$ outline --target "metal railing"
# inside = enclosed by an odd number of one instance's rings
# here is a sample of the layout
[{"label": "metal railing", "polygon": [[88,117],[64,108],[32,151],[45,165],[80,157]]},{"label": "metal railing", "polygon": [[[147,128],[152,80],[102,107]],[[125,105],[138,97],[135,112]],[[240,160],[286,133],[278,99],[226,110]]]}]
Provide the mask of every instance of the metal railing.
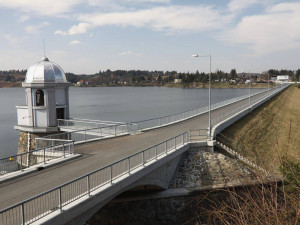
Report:
[{"label": "metal railing", "polygon": [[[252,155],[252,157],[250,157],[252,160],[248,159],[249,155],[248,157],[241,154],[235,150],[232,149],[237,149],[237,147],[232,147],[230,143],[228,142],[229,138],[222,134],[218,134],[217,138],[216,139],[216,144],[224,150],[229,153],[234,157],[237,159],[238,159],[262,172],[266,174],[270,173],[269,172],[263,168],[257,165],[256,159],[256,155]],[[253,160],[255,161],[253,163],[252,159]]]},{"label": "metal railing", "polygon": [[[163,117],[156,118],[145,120],[134,122],[138,124],[138,130],[143,131],[154,128],[168,125],[188,119],[202,114],[208,112],[208,106],[206,106],[199,108],[190,110],[180,113]],[[215,109],[240,101],[249,97],[249,95],[244,95],[239,97],[238,97],[219,102],[211,105],[211,110]],[[255,96],[263,93],[267,93],[269,91],[267,90],[263,90],[252,94],[251,96]]]},{"label": "metal railing", "polygon": [[10,225],[21,224],[30,224],[50,214],[58,211],[62,211],[63,207],[85,196],[90,196],[91,192],[108,185],[106,188],[111,186],[114,182],[118,183],[117,179],[124,175],[131,175],[140,168],[145,167],[154,162],[185,145],[188,144],[188,131],[158,144],[143,150],[118,161],[73,180],[43,193],[26,200],[0,211],[0,224]]},{"label": "metal railing", "polygon": [[189,130],[189,141],[192,142],[206,142],[208,139],[208,129],[196,129],[194,130]]},{"label": "metal railing", "polygon": [[130,130],[132,130],[134,125],[132,124],[121,124],[96,128],[92,128],[90,127],[86,129],[77,130],[75,127],[69,124],[67,129],[73,130],[74,128],[74,131],[65,132],[56,134],[48,135],[43,138],[49,139],[53,139],[60,140],[58,139],[69,140],[73,140],[76,142],[84,142],[88,140],[96,140],[101,139],[107,137],[112,137],[130,133]]},{"label": "metal railing", "polygon": [[67,156],[67,155],[74,154],[74,141],[64,141],[58,145],[52,145],[22,153],[0,159],[0,176],[9,173],[14,172],[19,170],[22,171],[26,168],[28,168],[39,164],[44,163],[44,164],[54,159],[55,159]]},{"label": "metal railing", "polygon": [[280,87],[274,88],[268,91],[267,95],[264,95],[255,99],[251,99],[251,105],[248,104],[250,103],[243,104],[242,106],[235,108],[235,109],[228,112],[222,114],[213,119],[211,125],[214,126],[236,114],[246,109],[251,109],[251,106],[265,99],[273,96],[277,93],[281,92],[284,89],[288,87],[288,85],[281,85]]}]

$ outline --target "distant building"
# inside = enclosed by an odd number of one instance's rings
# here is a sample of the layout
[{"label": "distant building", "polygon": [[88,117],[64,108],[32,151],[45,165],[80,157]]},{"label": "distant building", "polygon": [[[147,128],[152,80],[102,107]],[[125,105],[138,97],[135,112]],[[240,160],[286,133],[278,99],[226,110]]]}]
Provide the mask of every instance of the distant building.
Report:
[{"label": "distant building", "polygon": [[174,83],[182,83],[182,79],[174,79]]},{"label": "distant building", "polygon": [[77,82],[78,87],[79,86],[83,86],[84,85],[84,81],[82,80],[81,80]]},{"label": "distant building", "polygon": [[288,83],[289,81],[289,75],[278,75],[276,81],[276,83]]}]

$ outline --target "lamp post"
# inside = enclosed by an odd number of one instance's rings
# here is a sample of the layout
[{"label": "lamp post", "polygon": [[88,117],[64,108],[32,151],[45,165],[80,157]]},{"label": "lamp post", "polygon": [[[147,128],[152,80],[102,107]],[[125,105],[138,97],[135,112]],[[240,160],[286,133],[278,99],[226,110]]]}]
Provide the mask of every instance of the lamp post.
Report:
[{"label": "lamp post", "polygon": [[209,104],[208,109],[209,107],[208,113],[209,113],[208,130],[208,140],[211,141],[211,55],[200,55],[200,56],[196,54],[191,56],[194,57],[205,57],[209,58],[210,71],[209,74]]}]

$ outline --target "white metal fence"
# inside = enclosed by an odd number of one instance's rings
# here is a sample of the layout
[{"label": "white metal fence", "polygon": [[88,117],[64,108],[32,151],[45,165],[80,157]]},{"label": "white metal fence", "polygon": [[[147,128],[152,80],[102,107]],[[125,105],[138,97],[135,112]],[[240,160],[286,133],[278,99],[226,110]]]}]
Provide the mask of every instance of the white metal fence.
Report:
[{"label": "white metal fence", "polygon": [[42,163],[46,163],[54,159],[60,158],[74,153],[74,141],[59,140],[59,144],[55,145],[50,145],[43,147],[30,151],[3,158],[0,159],[0,176],[9,173],[17,171],[22,171],[26,168],[28,168]]},{"label": "white metal fence", "polygon": [[90,196],[91,192],[108,184],[108,187],[123,175],[132,175],[136,169],[145,167],[150,163],[154,162],[168,155],[171,151],[175,151],[188,143],[189,136],[187,131],[184,133],[179,135],[146,149],[136,153],[116,162],[92,172],[55,188],[33,197],[27,200],[0,211],[0,224],[10,225],[21,224],[30,224],[49,214],[62,210],[63,207],[85,196]]}]

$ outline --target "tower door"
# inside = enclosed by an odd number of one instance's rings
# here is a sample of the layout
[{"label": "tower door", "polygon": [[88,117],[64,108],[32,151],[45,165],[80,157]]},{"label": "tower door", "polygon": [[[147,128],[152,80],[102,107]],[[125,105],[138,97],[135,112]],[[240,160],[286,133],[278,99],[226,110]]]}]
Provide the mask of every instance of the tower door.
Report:
[{"label": "tower door", "polygon": [[56,115],[57,119],[65,119],[64,108],[57,108],[56,111]]}]

